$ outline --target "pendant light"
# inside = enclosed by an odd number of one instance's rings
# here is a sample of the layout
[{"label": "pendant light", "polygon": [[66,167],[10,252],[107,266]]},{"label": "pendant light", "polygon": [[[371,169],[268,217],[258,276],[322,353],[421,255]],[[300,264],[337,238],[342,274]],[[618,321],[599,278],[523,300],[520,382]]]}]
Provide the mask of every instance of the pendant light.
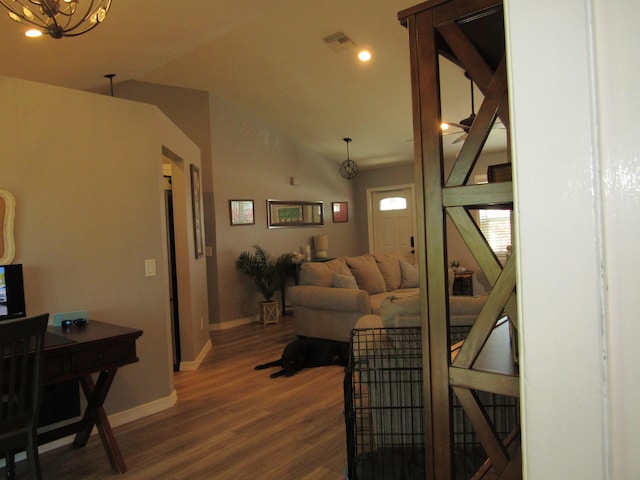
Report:
[{"label": "pendant light", "polygon": [[7,9],[9,17],[17,22],[33,28],[27,32],[28,37],[46,34],[55,39],[77,36],[90,31],[105,20],[111,4],[111,0],[0,0],[0,5]]},{"label": "pendant light", "polygon": [[353,140],[350,138],[343,138],[343,141],[345,141],[347,150],[347,158],[342,164],[340,168],[340,172],[341,176],[347,179],[352,179],[356,177],[359,171],[357,164],[349,158],[349,143]]}]

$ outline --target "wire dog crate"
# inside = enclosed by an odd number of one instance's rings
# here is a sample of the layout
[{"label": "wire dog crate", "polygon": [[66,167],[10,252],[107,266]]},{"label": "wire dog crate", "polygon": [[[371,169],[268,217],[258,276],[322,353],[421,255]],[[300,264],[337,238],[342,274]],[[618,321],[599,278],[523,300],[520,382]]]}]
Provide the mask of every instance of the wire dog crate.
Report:
[{"label": "wire dog crate", "polygon": [[[419,327],[383,328],[359,329],[352,331],[350,361],[346,372],[344,388],[345,402],[345,417],[348,455],[347,480],[420,480],[425,478],[422,343],[420,326]],[[486,456],[462,408],[453,394],[453,412],[454,475],[456,479],[471,479],[486,460]],[[477,392],[488,415],[493,421],[497,431],[504,436],[512,432],[518,421],[517,400],[509,397],[481,392]],[[466,337],[469,327],[457,328],[449,333],[454,343]]]}]

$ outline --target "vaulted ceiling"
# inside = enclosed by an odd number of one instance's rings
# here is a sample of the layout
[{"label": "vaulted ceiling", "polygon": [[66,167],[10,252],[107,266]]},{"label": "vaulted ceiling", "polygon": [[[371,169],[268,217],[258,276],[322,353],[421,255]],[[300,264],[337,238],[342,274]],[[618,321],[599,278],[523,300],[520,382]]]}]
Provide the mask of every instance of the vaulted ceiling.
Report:
[{"label": "vaulted ceiling", "polygon": [[[108,92],[110,82],[103,76],[114,72],[114,92],[117,97],[118,83],[129,79],[209,91],[236,104],[257,118],[337,162],[342,162],[347,155],[343,137],[351,137],[350,156],[363,169],[413,161],[411,94],[407,30],[397,21],[397,13],[419,2],[412,0],[184,0],[180,2],[165,0],[114,0],[105,23],[85,35],[57,40],[45,36],[33,40],[23,35],[24,27],[12,21],[0,9],[0,74],[82,90]],[[443,82],[443,118],[456,122],[470,114],[469,82],[457,66],[445,61],[441,67]],[[343,32],[354,44],[342,49],[333,49],[322,39],[337,32]],[[487,150],[504,150],[504,135],[491,135]],[[453,156],[460,145],[450,145],[458,135],[444,136],[445,152]],[[360,63],[355,56],[362,47],[370,50],[374,56],[369,63]]]}]

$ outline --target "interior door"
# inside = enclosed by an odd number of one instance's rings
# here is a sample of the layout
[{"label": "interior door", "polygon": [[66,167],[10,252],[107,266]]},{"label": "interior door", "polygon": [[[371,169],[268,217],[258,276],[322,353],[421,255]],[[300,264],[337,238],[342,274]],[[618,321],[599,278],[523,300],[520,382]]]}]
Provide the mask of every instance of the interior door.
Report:
[{"label": "interior door", "polygon": [[414,207],[414,187],[410,186],[392,187],[381,189],[374,189],[370,191],[370,249],[372,253],[402,252],[410,263],[416,263],[414,243],[416,228],[416,221]]},{"label": "interior door", "polygon": [[169,271],[170,293],[171,327],[173,359],[173,367],[175,372],[179,371],[181,359],[180,330],[179,314],[178,295],[178,287],[176,261],[174,217],[173,208],[173,199],[171,181],[171,177],[165,176],[164,179],[165,204],[167,227],[168,263]]}]

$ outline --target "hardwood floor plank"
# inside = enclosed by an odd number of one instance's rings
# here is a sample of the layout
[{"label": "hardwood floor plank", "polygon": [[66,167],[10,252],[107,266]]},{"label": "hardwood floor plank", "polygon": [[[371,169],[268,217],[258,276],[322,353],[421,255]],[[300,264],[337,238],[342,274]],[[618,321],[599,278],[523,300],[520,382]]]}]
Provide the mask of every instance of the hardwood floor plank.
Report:
[{"label": "hardwood floor plank", "polygon": [[[344,469],[347,463],[343,397],[342,389],[344,369],[338,366],[324,367],[304,370],[291,377],[269,378],[276,368],[256,371],[254,366],[279,358],[286,344],[295,339],[292,316],[282,317],[280,324],[265,326],[253,324],[211,334],[213,347],[197,372],[177,372],[174,379],[179,401],[172,408],[115,428],[114,432],[129,470],[120,476],[113,472],[97,435],[92,435],[86,448],[77,449],[67,446],[42,454],[40,459],[44,480],[95,480],[120,478],[127,480],[279,479],[337,480],[344,479]],[[17,464],[18,480],[28,478],[24,461]]]}]

